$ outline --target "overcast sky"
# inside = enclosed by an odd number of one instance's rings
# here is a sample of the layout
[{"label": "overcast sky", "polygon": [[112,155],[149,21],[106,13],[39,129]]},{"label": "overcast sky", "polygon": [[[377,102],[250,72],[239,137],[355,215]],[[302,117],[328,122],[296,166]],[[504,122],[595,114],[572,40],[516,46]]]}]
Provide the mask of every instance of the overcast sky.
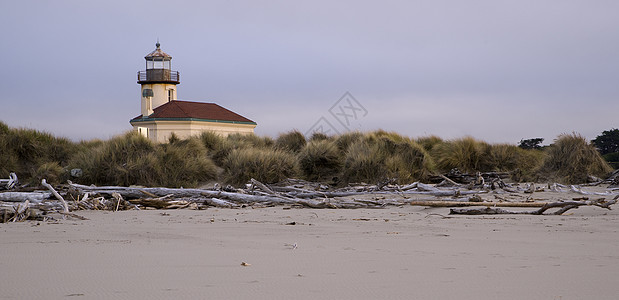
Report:
[{"label": "overcast sky", "polygon": [[[106,139],[132,129],[128,120],[140,114],[140,87],[136,82],[136,72],[145,68],[144,56],[153,50],[158,38],[163,50],[172,56],[172,68],[181,72],[178,99],[217,103],[257,122],[256,134],[273,136],[294,129],[307,133],[314,125],[330,127],[335,131],[385,129],[413,137],[436,135],[448,139],[468,135],[490,142],[516,143],[524,138],[543,137],[548,144],[561,133],[579,132],[590,140],[605,130],[619,127],[619,1],[572,0],[462,1],[333,1],[151,1],[108,0],[104,1],[20,1],[0,1],[0,120],[13,127],[34,128],[76,140],[97,138]],[[347,120],[341,114],[350,104],[358,109]]]}]

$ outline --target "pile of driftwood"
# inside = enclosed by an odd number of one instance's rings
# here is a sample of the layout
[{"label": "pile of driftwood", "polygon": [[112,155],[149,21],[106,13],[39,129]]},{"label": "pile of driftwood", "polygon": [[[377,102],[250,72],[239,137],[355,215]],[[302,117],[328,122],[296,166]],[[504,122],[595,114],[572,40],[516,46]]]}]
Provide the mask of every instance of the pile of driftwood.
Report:
[{"label": "pile of driftwood", "polygon": [[[172,209],[188,208],[193,209],[205,209],[209,207],[231,208],[250,207],[261,207],[281,205],[296,207],[343,209],[366,208],[382,208],[390,206],[416,205],[438,207],[460,207],[451,209],[451,214],[545,214],[551,209],[558,209],[552,214],[562,214],[569,210],[585,205],[607,208],[616,203],[619,196],[619,188],[609,188],[604,192],[588,192],[580,186],[568,186],[557,184],[540,185],[528,184],[511,185],[504,182],[500,176],[486,178],[478,173],[477,179],[467,184],[461,184],[443,175],[439,175],[444,181],[434,185],[417,182],[406,185],[397,185],[389,182],[376,185],[359,184],[338,189],[334,189],[322,184],[290,179],[278,184],[267,185],[253,179],[242,189],[238,189],[216,185],[208,189],[195,189],[150,187],[89,186],[71,183],[57,187],[58,191],[43,180],[42,185],[48,190],[27,192],[12,191],[0,192],[0,222],[12,222],[24,220],[46,220],[54,213],[64,216],[80,217],[71,212],[83,210]],[[560,193],[563,195],[576,194],[580,197],[560,197],[566,199],[559,201],[535,201],[531,195],[540,192]],[[526,208],[537,208],[534,210],[508,211],[501,207]]]}]

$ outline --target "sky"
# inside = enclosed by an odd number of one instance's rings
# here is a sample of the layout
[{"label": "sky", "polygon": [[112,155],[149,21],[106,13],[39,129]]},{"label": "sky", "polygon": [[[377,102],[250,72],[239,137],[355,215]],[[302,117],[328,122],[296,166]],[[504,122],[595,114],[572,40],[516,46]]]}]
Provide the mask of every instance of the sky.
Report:
[{"label": "sky", "polygon": [[138,71],[145,69],[144,56],[154,49],[158,39],[163,50],[172,56],[172,69],[180,71],[179,100],[214,102],[257,122],[256,134],[274,136],[288,131],[341,133],[351,130],[367,131],[381,129],[413,137],[433,135],[448,139],[470,136],[493,143],[517,143],[522,139],[542,137],[547,145],[560,134],[576,132],[591,140],[605,130],[619,127],[619,1],[587,0],[516,0],[340,1],[262,1],[116,0],[98,1],[66,0],[42,1],[0,1],[0,120],[10,126],[37,129],[74,140],[107,139],[130,130],[129,120],[140,114],[140,87],[136,81]]}]

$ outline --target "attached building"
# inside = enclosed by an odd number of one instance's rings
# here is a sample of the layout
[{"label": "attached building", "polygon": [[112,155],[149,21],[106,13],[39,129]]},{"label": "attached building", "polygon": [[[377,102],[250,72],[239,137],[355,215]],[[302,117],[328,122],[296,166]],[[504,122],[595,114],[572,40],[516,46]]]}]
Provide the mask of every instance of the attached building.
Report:
[{"label": "attached building", "polygon": [[212,131],[225,136],[235,133],[246,134],[252,134],[257,124],[253,121],[214,103],[208,103],[177,100],[177,86],[180,82],[180,72],[171,70],[171,56],[161,50],[158,42],[154,51],[145,56],[146,62],[146,71],[138,71],[138,82],[141,86],[141,115],[133,118],[130,122],[134,129],[155,142],[166,142],[173,133],[180,139],[199,134],[204,131]]}]

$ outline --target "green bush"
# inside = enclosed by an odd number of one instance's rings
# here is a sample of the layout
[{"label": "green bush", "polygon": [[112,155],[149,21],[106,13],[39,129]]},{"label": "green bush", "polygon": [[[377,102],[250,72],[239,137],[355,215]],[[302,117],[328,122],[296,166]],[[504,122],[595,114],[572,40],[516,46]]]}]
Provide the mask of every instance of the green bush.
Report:
[{"label": "green bush", "polygon": [[223,165],[225,181],[231,184],[238,185],[246,183],[252,178],[260,181],[264,183],[273,183],[281,181],[287,178],[292,178],[298,176],[299,172],[297,159],[293,154],[279,150],[255,148],[234,149],[226,158]]},{"label": "green bush", "polygon": [[315,181],[327,181],[331,183],[337,183],[338,178],[343,164],[342,160],[342,156],[335,142],[325,139],[318,139],[316,140],[312,140],[302,149],[298,155],[300,168],[303,176],[306,180]]},{"label": "green bush", "polygon": [[610,164],[612,168],[617,169],[619,169],[619,152],[613,152],[615,153],[610,153],[603,155],[603,158]]},{"label": "green bush", "polygon": [[594,146],[587,142],[587,140],[579,134],[574,133],[572,134],[561,134],[554,143],[547,148],[547,155],[539,171],[540,177],[568,184],[583,183],[587,181],[588,175],[592,175],[600,177],[606,176],[612,169],[602,157]]}]

